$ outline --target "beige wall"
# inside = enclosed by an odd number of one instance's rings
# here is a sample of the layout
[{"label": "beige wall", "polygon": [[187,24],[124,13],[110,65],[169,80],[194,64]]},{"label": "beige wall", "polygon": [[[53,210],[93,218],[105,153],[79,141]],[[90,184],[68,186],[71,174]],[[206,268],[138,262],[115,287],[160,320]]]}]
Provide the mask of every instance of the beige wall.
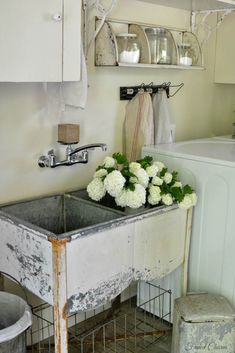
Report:
[{"label": "beige wall", "polygon": [[[84,111],[79,110],[67,112],[62,116],[58,108],[58,103],[51,92],[58,89],[58,85],[50,85],[46,88],[43,84],[0,83],[0,144],[1,148],[0,167],[0,203],[77,188],[87,185],[97,164],[104,157],[104,153],[98,150],[92,151],[89,164],[51,169],[42,169],[37,166],[38,157],[53,147],[62,154],[65,147],[56,144],[56,126],[59,121],[76,122],[81,123],[81,144],[96,142],[104,142],[108,144],[108,153],[121,150],[122,140],[122,127],[125,111],[126,102],[119,102],[119,86],[153,82],[158,83],[170,81],[176,84],[184,82],[185,86],[178,94],[169,101],[176,125],[176,140],[205,137],[215,134],[223,134],[230,133],[232,129],[235,89],[235,85],[213,85],[213,76],[215,49],[215,39],[213,35],[206,48],[205,53],[205,62],[207,69],[203,71],[162,70],[94,67],[92,49],[89,58],[89,91],[87,107]],[[157,6],[134,0],[120,0],[118,5],[111,17],[181,28],[189,28],[189,17],[187,12]]]}]

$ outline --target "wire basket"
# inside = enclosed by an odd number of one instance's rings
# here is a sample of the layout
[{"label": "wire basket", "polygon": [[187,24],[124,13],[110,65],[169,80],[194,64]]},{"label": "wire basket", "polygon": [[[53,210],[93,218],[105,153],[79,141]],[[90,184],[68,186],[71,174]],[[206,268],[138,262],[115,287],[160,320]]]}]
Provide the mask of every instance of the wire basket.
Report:
[{"label": "wire basket", "polygon": [[[171,332],[171,305],[171,291],[162,288],[151,283],[147,283],[149,298],[147,301],[141,301],[140,295],[133,297],[120,304],[120,297],[114,300],[111,307],[107,308],[103,307],[95,311],[85,313],[74,314],[68,317],[69,324],[68,333],[69,336],[68,353],[125,353],[156,352],[156,346],[161,340],[164,345],[164,337],[168,343]],[[31,329],[28,333],[28,340],[29,344],[27,352],[38,353],[54,353],[54,345],[53,334],[54,330],[53,319],[53,308],[47,304],[43,304],[33,309],[34,323]]]}]

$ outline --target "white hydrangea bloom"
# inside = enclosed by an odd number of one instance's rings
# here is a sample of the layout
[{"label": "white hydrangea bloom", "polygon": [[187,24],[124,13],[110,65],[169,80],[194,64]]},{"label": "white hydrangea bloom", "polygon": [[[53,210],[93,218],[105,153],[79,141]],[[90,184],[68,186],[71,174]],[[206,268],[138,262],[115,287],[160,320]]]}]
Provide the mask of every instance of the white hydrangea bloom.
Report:
[{"label": "white hydrangea bloom", "polygon": [[145,189],[148,185],[149,181],[149,177],[145,170],[142,168],[139,169],[134,173],[138,179],[138,183],[142,185]]},{"label": "white hydrangea bloom", "polygon": [[163,163],[159,161],[155,161],[154,160],[153,165],[156,165],[158,168],[158,172],[161,172],[165,167],[164,163]]},{"label": "white hydrangea bloom", "polygon": [[127,205],[127,190],[123,188],[120,193],[115,199],[116,204],[121,207],[126,207]]},{"label": "white hydrangea bloom", "polygon": [[159,199],[154,198],[153,196],[149,195],[148,198],[148,203],[151,205],[155,205],[159,204],[160,200],[161,202],[161,197],[159,197]]},{"label": "white hydrangea bloom", "polygon": [[192,203],[192,206],[195,206],[197,202],[197,197],[196,193],[193,192],[193,193],[189,195],[191,199]]},{"label": "white hydrangea bloom", "polygon": [[166,205],[168,206],[173,204],[173,199],[171,195],[169,194],[165,194],[163,195],[162,196],[162,202]]},{"label": "white hydrangea bloom", "polygon": [[104,186],[106,190],[111,196],[116,197],[119,195],[123,188],[126,180],[122,175],[120,171],[115,170],[108,174],[104,180]]},{"label": "white hydrangea bloom", "polygon": [[97,201],[101,200],[104,196],[106,192],[104,185],[104,184],[100,178],[95,178],[88,184],[87,189],[88,194],[90,198],[96,201]]},{"label": "white hydrangea bloom", "polygon": [[154,165],[154,164],[146,168],[146,171],[149,177],[155,177],[157,174],[158,173],[158,169],[157,165]]},{"label": "white hydrangea bloom", "polygon": [[172,180],[172,174],[168,172],[166,172],[163,178],[163,180],[167,183],[165,184],[169,184]]},{"label": "white hydrangea bloom", "polygon": [[135,187],[135,191],[127,190],[127,203],[126,203],[128,207],[136,209],[145,204],[146,200],[146,192],[145,188],[141,185],[140,184],[136,184]]},{"label": "white hydrangea bloom", "polygon": [[180,181],[176,181],[174,185],[172,186],[174,187],[178,187],[182,188],[182,183]]},{"label": "white hydrangea bloom", "polygon": [[103,169],[99,169],[99,170],[95,172],[94,177],[95,178],[101,178],[107,175],[108,174],[107,170],[102,168]]},{"label": "white hydrangea bloom", "polygon": [[162,197],[161,196],[161,190],[158,186],[150,185],[149,190],[148,202],[152,205],[156,205],[160,202]]},{"label": "white hydrangea bloom", "polygon": [[187,194],[183,197],[185,198],[179,203],[179,206],[180,208],[185,210],[191,207],[192,206],[192,202],[191,195]]},{"label": "white hydrangea bloom", "polygon": [[149,189],[149,193],[152,194],[160,194],[161,192],[161,190],[159,186],[157,186],[150,184]]},{"label": "white hydrangea bloom", "polygon": [[107,156],[106,158],[105,156],[104,162],[104,164],[103,162],[105,168],[112,168],[114,167],[116,163],[115,159],[109,156]]},{"label": "white hydrangea bloom", "polygon": [[152,183],[154,185],[161,186],[163,183],[163,181],[160,177],[156,176],[154,178],[153,176]]},{"label": "white hydrangea bloom", "polygon": [[129,165],[129,171],[134,174],[137,172],[137,169],[138,171],[141,167],[140,163],[135,162],[131,162]]}]

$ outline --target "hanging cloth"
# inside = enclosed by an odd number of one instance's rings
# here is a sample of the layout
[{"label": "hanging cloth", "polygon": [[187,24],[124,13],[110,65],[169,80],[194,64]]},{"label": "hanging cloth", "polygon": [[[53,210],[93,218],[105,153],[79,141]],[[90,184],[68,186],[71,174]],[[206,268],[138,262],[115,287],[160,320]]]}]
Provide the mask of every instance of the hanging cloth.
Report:
[{"label": "hanging cloth", "polygon": [[136,95],[131,101],[127,103],[126,110],[126,114],[124,123],[123,140],[124,153],[129,161],[134,161],[141,157],[141,148],[144,146],[150,145],[154,143],[154,131],[153,112],[152,101],[151,97],[149,93],[142,93]]},{"label": "hanging cloth", "polygon": [[161,90],[153,96],[153,104],[154,126],[154,144],[170,143],[174,142],[175,128],[175,126],[171,117],[169,109],[168,101],[165,90]]},{"label": "hanging cloth", "polygon": [[83,49],[82,47],[81,52],[81,79],[80,81],[70,82],[62,82],[61,87],[62,93],[61,91],[62,97],[62,99],[65,106],[67,105],[71,107],[85,109],[87,100],[88,86],[88,81],[87,68],[86,61]]}]

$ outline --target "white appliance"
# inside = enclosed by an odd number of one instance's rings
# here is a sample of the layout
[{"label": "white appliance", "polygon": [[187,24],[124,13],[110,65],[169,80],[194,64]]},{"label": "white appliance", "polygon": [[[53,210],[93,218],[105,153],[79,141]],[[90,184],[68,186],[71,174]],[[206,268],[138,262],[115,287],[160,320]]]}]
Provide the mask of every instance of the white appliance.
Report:
[{"label": "white appliance", "polygon": [[[179,178],[185,183],[192,185],[198,196],[198,203],[194,210],[193,224],[191,242],[189,261],[189,291],[207,291],[211,293],[224,295],[235,307],[235,141],[226,137],[224,138],[214,138],[188,141],[143,148],[142,155],[151,155],[155,160],[159,160],[165,163],[170,171],[175,170],[179,171]],[[173,294],[180,291],[172,281]]]}]

